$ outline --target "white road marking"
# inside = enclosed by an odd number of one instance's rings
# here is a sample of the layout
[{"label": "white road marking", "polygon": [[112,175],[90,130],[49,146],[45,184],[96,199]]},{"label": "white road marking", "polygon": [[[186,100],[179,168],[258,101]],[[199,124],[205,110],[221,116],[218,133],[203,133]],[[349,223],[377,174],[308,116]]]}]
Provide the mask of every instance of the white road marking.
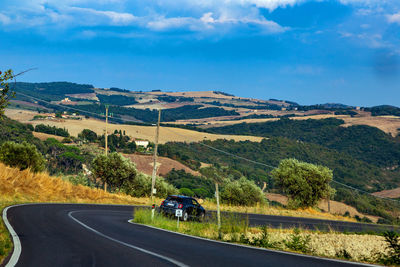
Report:
[{"label": "white road marking", "polygon": [[142,252],[159,258],[174,264],[175,265],[181,267],[187,267],[189,266],[176,260],[159,254],[139,247],[129,244],[119,240],[115,239],[104,234],[90,227],[73,217],[72,214],[80,211],[72,211],[68,213],[68,216],[76,222],[87,229],[103,237],[120,244]]},{"label": "white road marking", "polygon": [[18,261],[22,251],[22,248],[20,240],[18,236],[9,222],[7,216],[7,212],[10,208],[18,206],[22,206],[20,205],[13,205],[15,206],[6,207],[3,211],[3,220],[12,238],[14,246],[13,254],[8,262],[5,267],[12,267],[16,265]]}]

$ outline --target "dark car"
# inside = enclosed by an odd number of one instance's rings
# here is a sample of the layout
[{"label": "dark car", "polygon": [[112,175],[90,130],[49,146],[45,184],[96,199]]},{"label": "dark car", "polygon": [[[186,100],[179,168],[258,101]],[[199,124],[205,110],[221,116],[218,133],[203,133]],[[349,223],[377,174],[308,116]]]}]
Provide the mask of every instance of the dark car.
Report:
[{"label": "dark car", "polygon": [[205,215],[205,209],[198,203],[196,199],[190,197],[178,195],[170,195],[161,203],[160,208],[161,212],[166,215],[175,216],[175,212],[179,209],[182,210],[182,221],[186,221],[191,218],[192,219],[197,219],[203,222]]}]

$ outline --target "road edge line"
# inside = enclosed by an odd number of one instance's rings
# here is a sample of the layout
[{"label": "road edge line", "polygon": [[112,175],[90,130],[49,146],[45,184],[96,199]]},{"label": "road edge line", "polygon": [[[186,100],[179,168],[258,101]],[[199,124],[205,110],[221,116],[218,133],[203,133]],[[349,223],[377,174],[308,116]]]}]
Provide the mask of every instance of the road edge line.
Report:
[{"label": "road edge line", "polygon": [[327,258],[316,256],[310,255],[291,252],[278,250],[274,250],[265,248],[249,246],[249,245],[240,244],[232,243],[216,240],[191,235],[173,231],[164,229],[149,225],[132,222],[132,218],[126,222],[135,225],[142,226],[175,234],[183,236],[197,239],[205,241],[208,241],[221,244],[234,246],[265,251],[276,253],[296,256],[303,257],[311,258],[334,262],[351,264],[360,266],[377,267],[381,267],[380,265],[376,265],[372,264],[355,262],[336,259]]},{"label": "road edge line", "polygon": [[22,252],[22,248],[20,240],[17,234],[13,228],[8,220],[7,215],[7,211],[11,208],[21,206],[25,205],[24,204],[20,204],[18,205],[9,206],[5,208],[4,208],[2,216],[4,224],[5,224],[8,231],[12,238],[13,246],[14,248],[11,256],[7,263],[6,262],[5,267],[12,267],[16,265]]},{"label": "road edge line", "polygon": [[70,211],[68,214],[69,217],[76,222],[82,226],[100,236],[120,244],[131,248],[142,252],[156,257],[169,262],[177,266],[182,267],[189,267],[189,266],[174,259],[162,255],[133,245],[119,240],[106,235],[94,229],[80,221],[74,217],[73,218],[72,213],[79,212],[81,211]]}]

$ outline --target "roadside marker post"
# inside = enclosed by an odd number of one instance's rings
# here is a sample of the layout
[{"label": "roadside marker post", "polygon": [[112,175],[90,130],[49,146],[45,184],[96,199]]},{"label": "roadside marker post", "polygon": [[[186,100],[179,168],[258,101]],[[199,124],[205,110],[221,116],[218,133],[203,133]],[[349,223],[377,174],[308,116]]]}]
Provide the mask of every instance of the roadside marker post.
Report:
[{"label": "roadside marker post", "polygon": [[182,217],[182,210],[181,209],[177,209],[175,213],[175,215],[177,218],[177,229],[179,229],[179,218]]},{"label": "roadside marker post", "polygon": [[155,204],[153,204],[152,207],[151,221],[155,220],[154,219],[155,208]]}]

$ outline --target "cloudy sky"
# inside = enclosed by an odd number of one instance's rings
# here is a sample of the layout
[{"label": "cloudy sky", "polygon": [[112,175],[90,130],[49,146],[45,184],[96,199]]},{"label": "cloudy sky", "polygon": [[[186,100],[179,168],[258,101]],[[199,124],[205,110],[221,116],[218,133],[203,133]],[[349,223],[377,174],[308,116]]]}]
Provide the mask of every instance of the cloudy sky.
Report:
[{"label": "cloudy sky", "polygon": [[302,104],[337,102],[354,105],[368,106],[382,104],[400,105],[400,1],[394,0],[179,0],[0,0],[2,8],[0,12],[1,52],[0,70],[11,68],[16,72],[34,67],[38,69],[25,74],[19,81],[45,82],[52,81],[67,81],[92,84],[97,87],[118,87],[133,90],[220,90],[240,96],[268,99],[275,98],[296,101]]}]

